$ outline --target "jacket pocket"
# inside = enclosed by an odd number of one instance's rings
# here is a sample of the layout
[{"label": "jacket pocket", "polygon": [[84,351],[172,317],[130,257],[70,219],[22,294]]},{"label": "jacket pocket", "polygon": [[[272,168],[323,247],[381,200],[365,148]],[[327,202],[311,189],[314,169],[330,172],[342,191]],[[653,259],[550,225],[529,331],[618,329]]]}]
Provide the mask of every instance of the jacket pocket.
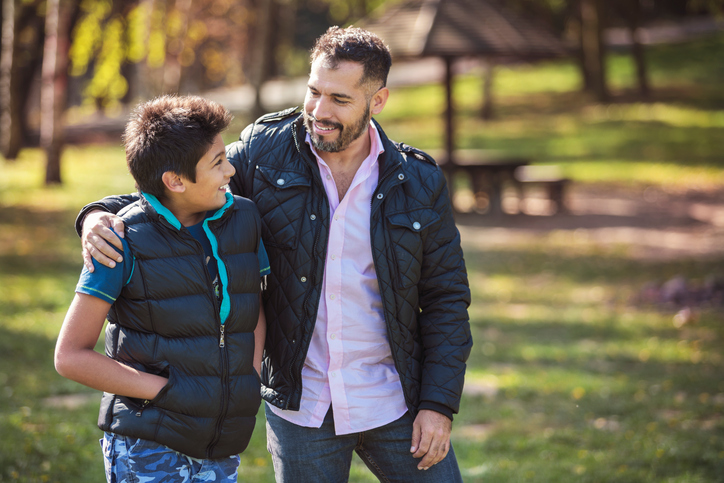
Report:
[{"label": "jacket pocket", "polygon": [[309,179],[305,174],[292,171],[285,171],[261,165],[258,165],[255,171],[254,192],[254,201],[260,214],[263,228],[267,235],[272,234],[274,236],[264,236],[265,246],[292,249],[297,247],[302,220],[305,216],[311,183]]},{"label": "jacket pocket", "polygon": [[440,219],[439,215],[433,210],[428,208],[422,208],[413,210],[391,214],[387,216],[388,224],[388,238],[390,245],[390,252],[394,261],[392,269],[396,271],[394,277],[397,286],[401,288],[409,288],[417,285],[420,280],[423,255],[423,237],[428,229],[434,229],[434,225],[438,223]]}]

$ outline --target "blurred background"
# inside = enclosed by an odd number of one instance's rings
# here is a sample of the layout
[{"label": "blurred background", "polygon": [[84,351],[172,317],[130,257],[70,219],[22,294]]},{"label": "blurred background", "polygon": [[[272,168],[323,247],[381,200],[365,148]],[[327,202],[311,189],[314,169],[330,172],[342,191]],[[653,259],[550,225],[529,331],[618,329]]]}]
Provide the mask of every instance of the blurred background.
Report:
[{"label": "blurred background", "polygon": [[[243,127],[263,113],[301,104],[305,93],[309,48],[330,25],[361,25],[381,35],[393,52],[389,103],[377,119],[391,138],[431,152],[447,173],[474,297],[470,312],[474,342],[461,409],[454,422],[453,442],[465,481],[724,482],[724,16],[724,0],[3,0],[0,19],[0,482],[98,482],[104,479],[96,422],[100,394],[57,376],[52,363],[53,347],[81,268],[80,245],[72,224],[81,206],[108,194],[133,192],[134,184],[126,170],[120,136],[129,112],[138,102],[163,93],[198,94],[222,102],[236,117],[224,141],[234,141]],[[243,456],[239,482],[274,481],[261,410],[252,443]],[[350,481],[374,481],[357,458]]]}]

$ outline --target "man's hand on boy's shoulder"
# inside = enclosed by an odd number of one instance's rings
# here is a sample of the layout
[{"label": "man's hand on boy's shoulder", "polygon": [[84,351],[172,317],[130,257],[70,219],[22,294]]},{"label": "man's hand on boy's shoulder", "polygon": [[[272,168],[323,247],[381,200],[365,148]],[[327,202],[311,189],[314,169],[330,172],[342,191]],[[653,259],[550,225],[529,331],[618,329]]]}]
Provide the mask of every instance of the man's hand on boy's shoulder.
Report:
[{"label": "man's hand on boy's shoulder", "polygon": [[121,255],[110,245],[112,245],[123,251],[122,243],[119,237],[124,237],[124,224],[118,216],[99,210],[95,210],[87,214],[83,222],[83,227],[81,239],[83,262],[88,271],[93,272],[93,264],[91,259],[94,258],[100,263],[111,268],[116,267],[116,262],[120,263],[123,259]]}]

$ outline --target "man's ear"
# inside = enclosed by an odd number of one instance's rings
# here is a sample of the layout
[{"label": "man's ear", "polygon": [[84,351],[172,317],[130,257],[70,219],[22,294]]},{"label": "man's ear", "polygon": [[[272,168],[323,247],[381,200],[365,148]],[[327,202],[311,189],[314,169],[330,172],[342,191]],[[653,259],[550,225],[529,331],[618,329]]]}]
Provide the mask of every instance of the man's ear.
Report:
[{"label": "man's ear", "polygon": [[382,87],[373,95],[370,104],[370,111],[372,115],[376,115],[382,112],[385,106],[389,96],[389,91],[387,87]]},{"label": "man's ear", "polygon": [[185,191],[185,187],[184,180],[177,174],[171,171],[165,171],[162,176],[162,180],[166,188],[167,189],[172,192],[181,193]]}]

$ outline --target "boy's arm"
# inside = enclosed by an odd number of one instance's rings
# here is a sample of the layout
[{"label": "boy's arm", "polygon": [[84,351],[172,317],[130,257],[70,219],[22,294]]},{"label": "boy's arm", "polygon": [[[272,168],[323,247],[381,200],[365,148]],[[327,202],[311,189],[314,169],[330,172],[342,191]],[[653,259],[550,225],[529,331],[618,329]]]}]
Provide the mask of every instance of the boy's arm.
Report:
[{"label": "boy's arm", "polygon": [[265,343],[266,331],[266,321],[263,303],[260,296],[260,303],[259,316],[256,328],[255,327],[254,334],[255,344],[253,360],[253,365],[258,374],[261,375],[261,365]]},{"label": "boy's arm", "polygon": [[118,362],[94,350],[111,304],[96,297],[81,293],[76,293],[63,323],[55,349],[55,367],[60,375],[100,391],[142,399],[153,399],[166,384],[168,379],[159,376],[141,372]]}]

